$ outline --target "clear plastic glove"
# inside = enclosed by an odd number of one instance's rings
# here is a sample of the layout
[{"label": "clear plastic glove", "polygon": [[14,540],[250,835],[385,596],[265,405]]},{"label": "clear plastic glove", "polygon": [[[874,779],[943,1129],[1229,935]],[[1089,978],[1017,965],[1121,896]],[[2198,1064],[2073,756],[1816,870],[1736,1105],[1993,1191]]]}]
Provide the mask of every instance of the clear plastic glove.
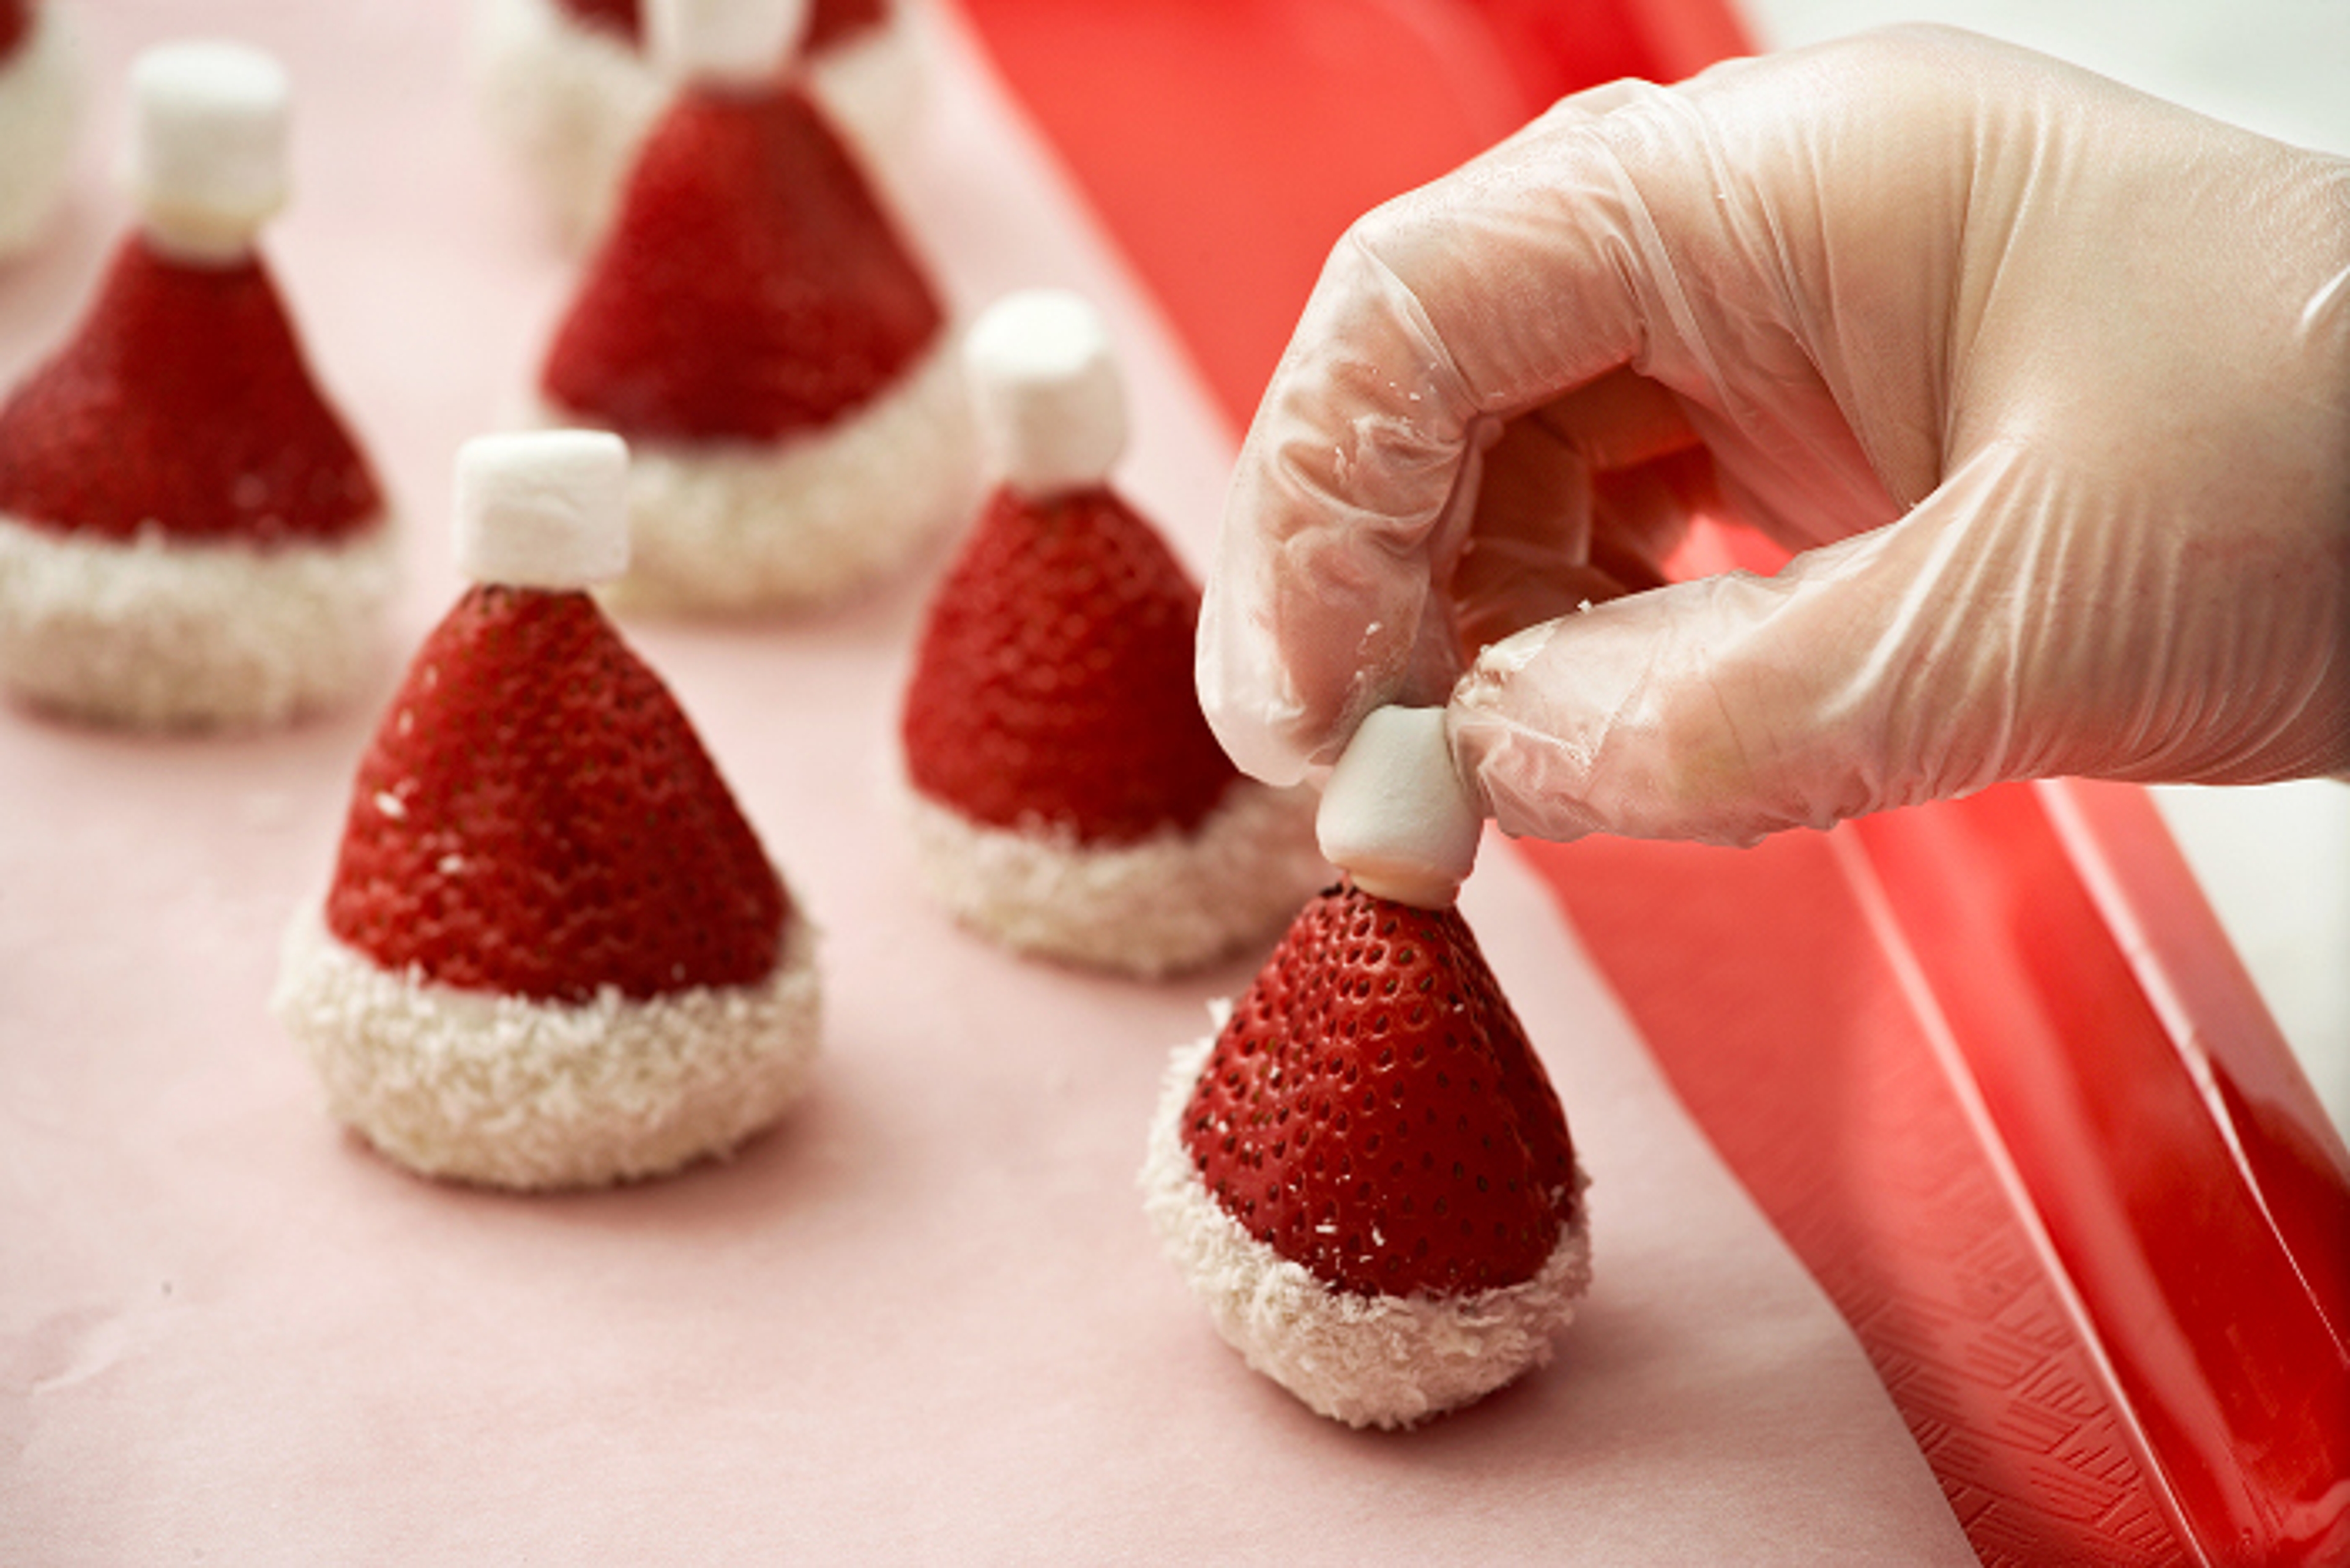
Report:
[{"label": "clear plastic glove", "polygon": [[[1244,770],[1283,783],[1336,757],[1360,715],[1382,702],[1445,703],[1456,762],[1506,830],[1562,839],[1594,831],[1733,842],[2022,777],[2064,774],[2223,784],[2350,771],[2350,162],[2272,143],[2022,50],[1943,29],[1904,29],[1712,70],[1676,88],[1624,82],[1571,98],[1479,160],[1358,222],[1328,262],[1243,450],[1200,628],[1200,695],[1218,735]],[[1733,574],[1660,587],[1662,559],[1702,512],[1752,524],[1796,556],[1773,577]]]}]

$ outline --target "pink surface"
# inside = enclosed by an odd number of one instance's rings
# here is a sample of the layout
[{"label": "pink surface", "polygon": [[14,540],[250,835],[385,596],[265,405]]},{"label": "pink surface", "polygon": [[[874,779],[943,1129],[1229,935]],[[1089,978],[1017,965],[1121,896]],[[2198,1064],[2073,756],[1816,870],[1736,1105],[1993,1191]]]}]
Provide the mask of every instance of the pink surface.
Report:
[{"label": "pink surface", "polygon": [[[2341,1562],[2349,1552],[2350,1161],[2141,790],[2060,782],[2007,787],[1735,851],[1609,839],[1520,846],[1555,894],[1697,1124],[1853,1324],[1986,1564]],[[1195,351],[1229,416],[1245,421],[1327,247],[1359,210],[1461,160],[1549,97],[1626,72],[1667,81],[1750,46],[1721,0],[1412,0],[1341,10],[1310,0],[1106,10],[1085,0],[966,0],[989,44]],[[1706,527],[1674,563],[1680,570],[1774,569],[1783,557],[1740,530]],[[1153,69],[1128,70],[1139,38]]]},{"label": "pink surface", "polygon": [[[458,69],[459,6],[150,4],[83,6],[108,130],[120,64],[137,46],[198,26],[277,48],[296,79],[298,202],[269,246],[323,375],[379,459],[407,524],[413,575],[376,692],[350,713],[286,735],[213,742],[122,739],[0,712],[0,1561],[32,1563],[744,1560],[945,1558],[1967,1563],[1971,1558],[1932,1480],[1844,1325],[1693,1132],[1537,884],[1513,857],[1489,852],[1464,906],[1557,1083],[1593,1180],[1597,1286],[1549,1372],[1419,1434],[1360,1436],[1313,1417],[1220,1345],[1149,1235],[1133,1183],[1162,1063],[1248,966],[1150,987],[1020,962],[953,930],[922,903],[892,805],[897,697],[929,573],[831,618],[755,628],[630,627],[631,639],[671,684],[827,940],[827,1049],[811,1100],[732,1163],[608,1194],[530,1199],[429,1185],[391,1168],[328,1124],[302,1063],[263,1011],[284,922],[323,887],[353,764],[398,662],[452,596],[444,504],[454,446],[512,406],[562,295],[567,271],[478,132]],[[899,181],[959,301],[1038,281],[1091,288],[1117,324],[1138,397],[1128,489],[1198,559],[1228,456],[1213,412],[1035,147],[950,32],[941,103]],[[91,146],[89,193],[41,256],[0,277],[0,369],[12,379],[64,328],[120,214],[94,184],[110,148]]]}]

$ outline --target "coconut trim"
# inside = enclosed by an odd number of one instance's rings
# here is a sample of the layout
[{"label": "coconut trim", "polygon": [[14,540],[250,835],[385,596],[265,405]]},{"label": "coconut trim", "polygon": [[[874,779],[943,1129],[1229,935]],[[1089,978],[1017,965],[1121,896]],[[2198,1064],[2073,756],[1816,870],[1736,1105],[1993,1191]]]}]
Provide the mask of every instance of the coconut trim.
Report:
[{"label": "coconut trim", "polygon": [[577,24],[552,0],[487,0],[479,12],[471,56],[477,90],[494,134],[512,149],[532,182],[542,190],[565,238],[584,244],[605,227],[635,150],[669,99],[669,88],[638,50],[606,30]]},{"label": "coconut trim", "polygon": [[1334,1289],[1251,1235],[1213,1199],[1181,1137],[1184,1112],[1213,1044],[1212,1036],[1177,1048],[1170,1056],[1140,1179],[1148,1211],[1170,1258],[1208,1309],[1217,1330],[1253,1368],[1282,1385],[1315,1412],[1356,1427],[1405,1428],[1474,1400],[1550,1360],[1554,1335],[1569,1323],[1590,1278],[1586,1179],[1577,1168],[1575,1212],[1540,1272],[1522,1283],[1458,1298],[1363,1296]]},{"label": "coconut trim", "polygon": [[[772,445],[729,440],[696,442],[630,438],[631,569],[610,593],[620,607],[667,611],[739,613],[834,601],[892,571],[976,504],[975,438],[954,333],[943,332],[897,383],[840,420]],[[542,408],[539,422],[561,425],[596,422],[555,408]]]},{"label": "coconut trim", "polygon": [[775,972],[754,986],[696,988],[639,1001],[608,988],[584,1004],[556,1003],[453,988],[383,968],[332,936],[316,908],[298,915],[286,934],[272,1010],[306,1053],[326,1088],[329,1110],[393,1160],[422,1174],[504,1188],[537,1189],[593,1187],[665,1173],[699,1158],[723,1154],[772,1122],[806,1089],[820,1041],[820,984],[810,923],[792,916]]},{"label": "coconut trim", "polygon": [[1334,877],[1312,840],[1313,796],[1303,790],[1280,790],[1241,777],[1193,832],[1169,829],[1127,846],[1087,846],[1066,831],[1025,831],[980,825],[909,788],[907,806],[920,869],[933,898],[959,921],[1014,950],[1152,978],[1206,964],[1281,928],[1305,898]]},{"label": "coconut trim", "polygon": [[896,0],[879,25],[860,30],[807,56],[807,87],[856,152],[882,171],[912,142],[931,92],[935,67],[917,30],[920,23],[910,0]]},{"label": "coconut trim", "polygon": [[371,664],[379,639],[378,613],[399,580],[396,540],[381,520],[343,541],[260,548],[234,543],[179,542],[151,529],[127,542],[55,532],[0,514],[0,680],[34,704],[83,718],[141,728],[244,728],[273,724],[340,702],[356,688]]}]

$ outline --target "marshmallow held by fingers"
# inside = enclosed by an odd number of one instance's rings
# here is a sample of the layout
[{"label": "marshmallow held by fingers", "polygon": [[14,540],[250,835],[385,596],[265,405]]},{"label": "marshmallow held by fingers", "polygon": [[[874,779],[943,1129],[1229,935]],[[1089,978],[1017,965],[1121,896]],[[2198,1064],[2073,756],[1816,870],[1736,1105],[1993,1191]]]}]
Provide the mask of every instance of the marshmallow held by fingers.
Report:
[{"label": "marshmallow held by fingers", "polygon": [[1373,710],[1359,724],[1326,784],[1315,826],[1323,854],[1368,893],[1427,909],[1451,905],[1476,860],[1483,817],[1455,764],[1445,732],[1445,709],[1389,706]]}]

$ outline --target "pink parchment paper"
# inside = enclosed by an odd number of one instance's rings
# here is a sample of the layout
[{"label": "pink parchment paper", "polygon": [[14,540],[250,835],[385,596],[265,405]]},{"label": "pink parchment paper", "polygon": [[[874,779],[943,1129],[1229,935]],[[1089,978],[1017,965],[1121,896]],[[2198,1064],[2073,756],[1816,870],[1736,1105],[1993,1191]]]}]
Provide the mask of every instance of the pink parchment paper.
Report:
[{"label": "pink parchment paper", "polygon": [[[1959,1564],[1973,1561],[1930,1477],[1842,1323],[1699,1140],[1547,900],[1508,855],[1489,853],[1464,903],[1558,1083],[1593,1180],[1597,1286],[1551,1369],[1416,1434],[1358,1435],[1312,1416],[1218,1343],[1142,1220],[1134,1179],[1163,1060],[1252,966],[1147,986],[1015,961],[951,929],[922,902],[894,810],[894,722],[909,642],[939,561],[840,614],[761,627],[630,626],[630,637],[676,691],[827,940],[827,1050],[812,1098],[732,1161],[627,1190],[550,1199],[488,1195],[416,1180],[330,1125],[303,1064],[264,1011],[284,922],[324,885],[352,764],[406,651],[452,597],[445,498],[455,444],[503,421],[560,303],[569,267],[478,125],[463,72],[463,8],[413,0],[83,0],[93,91],[81,192],[42,253],[0,275],[0,369],[11,380],[67,328],[124,215],[105,181],[120,119],[120,70],[137,47],[179,35],[234,35],[278,50],[296,80],[297,199],[267,246],[322,375],[377,455],[405,520],[411,576],[376,690],[352,711],[285,734],[231,740],[126,739],[0,711],[0,1561],[11,1564],[1067,1561]],[[966,308],[1009,286],[1050,281],[1088,288],[1112,314],[1130,373],[1138,435],[1124,483],[1197,563],[1210,536],[1230,445],[1176,352],[949,16],[934,18],[934,110],[890,178],[948,288]]]}]

